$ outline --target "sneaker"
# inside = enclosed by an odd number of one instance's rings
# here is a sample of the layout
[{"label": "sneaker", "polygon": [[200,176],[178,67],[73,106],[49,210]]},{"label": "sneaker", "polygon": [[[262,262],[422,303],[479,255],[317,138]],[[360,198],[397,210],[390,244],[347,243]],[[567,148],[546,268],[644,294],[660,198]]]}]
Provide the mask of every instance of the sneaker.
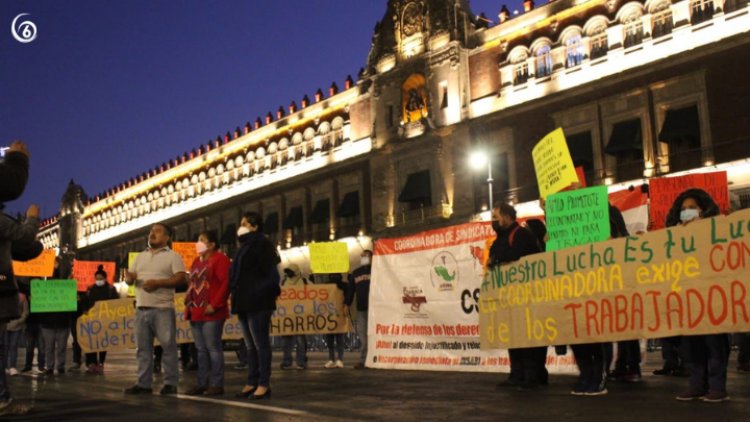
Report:
[{"label": "sneaker", "polygon": [[737,367],[737,371],[741,373],[750,373],[750,363],[746,363],[744,364],[739,364]]},{"label": "sneaker", "polygon": [[223,387],[208,387],[204,393],[204,395],[209,396],[219,396],[224,394],[224,391]]},{"label": "sneaker", "polygon": [[584,395],[589,396],[595,396],[608,395],[608,390],[604,387],[600,387],[602,388],[597,388],[589,390],[587,390],[584,394]]},{"label": "sneaker", "polygon": [[146,388],[136,385],[133,386],[125,389],[122,391],[126,394],[132,395],[147,394],[152,394],[153,392],[152,388]]},{"label": "sneaker", "polygon": [[163,396],[170,395],[176,395],[177,393],[177,387],[171,385],[165,384],[161,390],[159,394]]},{"label": "sneaker", "polygon": [[19,371],[15,368],[10,368],[8,372],[8,375],[11,376],[15,376],[19,374]]},{"label": "sneaker", "polygon": [[324,368],[329,369],[331,369],[336,367],[336,363],[333,362],[335,361],[329,360],[324,366]]},{"label": "sneaker", "polygon": [[676,399],[679,401],[686,401],[701,400],[707,394],[692,391],[688,391],[677,396]]},{"label": "sneaker", "polygon": [[336,360],[335,364],[336,368],[344,368],[344,364],[342,360]]},{"label": "sneaker", "polygon": [[719,403],[725,401],[729,401],[730,399],[729,395],[725,392],[710,392],[701,398],[704,402],[711,403]]},{"label": "sneaker", "polygon": [[194,396],[203,395],[208,389],[207,387],[203,386],[194,386],[185,393],[187,395]]},{"label": "sneaker", "polygon": [[582,383],[581,385],[580,383],[575,385],[573,389],[571,391],[571,395],[579,396],[583,396],[586,395],[586,390]]}]

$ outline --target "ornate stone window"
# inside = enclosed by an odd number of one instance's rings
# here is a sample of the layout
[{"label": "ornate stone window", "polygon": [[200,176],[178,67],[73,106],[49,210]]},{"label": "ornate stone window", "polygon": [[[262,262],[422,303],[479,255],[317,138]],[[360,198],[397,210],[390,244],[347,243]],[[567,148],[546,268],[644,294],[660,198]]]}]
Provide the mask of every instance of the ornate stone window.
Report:
[{"label": "ornate stone window", "polygon": [[713,17],[714,11],[714,5],[713,0],[691,0],[691,24],[697,24],[709,20]]},{"label": "ornate stone window", "polygon": [[551,49],[550,45],[545,43],[539,46],[534,49],[535,65],[535,77],[540,78],[545,77],[551,75],[553,67],[551,53]]},{"label": "ornate stone window", "polygon": [[671,3],[669,1],[665,1],[659,3],[651,9],[652,21],[652,38],[658,38],[664,36],[672,32],[673,24],[673,19],[671,7]]},{"label": "ornate stone window", "polygon": [[575,67],[581,64],[585,56],[585,46],[583,42],[580,30],[574,29],[566,33],[563,38],[563,43],[565,47],[565,64],[566,68],[570,68]]},{"label": "ornate stone window", "polygon": [[402,121],[405,123],[416,122],[428,116],[428,100],[426,88],[426,80],[423,74],[415,73],[408,77],[402,85],[401,93],[402,95]]},{"label": "ornate stone window", "polygon": [[621,21],[624,27],[624,39],[623,44],[624,48],[632,47],[642,43],[644,33],[643,29],[642,12],[639,8],[631,8],[623,17]]},{"label": "ornate stone window", "polygon": [[513,67],[513,85],[525,84],[529,77],[528,64],[528,52],[526,48],[520,46],[513,49],[510,54],[510,62]]}]

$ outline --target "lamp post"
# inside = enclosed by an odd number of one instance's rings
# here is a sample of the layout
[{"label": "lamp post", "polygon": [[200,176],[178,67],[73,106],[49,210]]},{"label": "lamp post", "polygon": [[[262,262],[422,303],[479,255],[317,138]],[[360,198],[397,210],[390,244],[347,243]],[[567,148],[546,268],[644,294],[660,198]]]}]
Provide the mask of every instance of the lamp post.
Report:
[{"label": "lamp post", "polygon": [[488,175],[487,179],[489,199],[489,209],[492,209],[493,205],[493,186],[492,169],[491,160],[488,154],[484,151],[474,151],[470,156],[470,163],[472,167],[476,170],[480,170],[486,166]]}]

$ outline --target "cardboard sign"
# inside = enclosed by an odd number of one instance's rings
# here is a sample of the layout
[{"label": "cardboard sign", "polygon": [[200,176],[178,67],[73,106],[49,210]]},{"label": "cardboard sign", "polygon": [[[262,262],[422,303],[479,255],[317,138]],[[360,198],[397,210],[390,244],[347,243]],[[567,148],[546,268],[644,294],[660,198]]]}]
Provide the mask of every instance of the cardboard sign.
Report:
[{"label": "cardboard sign", "polygon": [[349,273],[349,260],[348,247],[346,243],[342,242],[321,242],[319,243],[310,243],[309,245],[311,268],[312,273],[319,274],[342,273]]},{"label": "cardboard sign", "polygon": [[73,277],[78,283],[78,291],[83,292],[95,284],[95,274],[98,270],[98,266],[102,265],[104,270],[107,274],[107,281],[109,284],[113,284],[116,270],[116,264],[112,262],[88,261],[74,260],[73,269]]},{"label": "cardboard sign", "polygon": [[26,277],[51,277],[54,272],[54,266],[56,255],[55,250],[45,249],[37,258],[25,262],[13,261],[13,272],[15,276]]},{"label": "cardboard sign", "polygon": [[720,216],[645,234],[639,237],[620,238],[562,250],[527,256],[511,264],[495,267],[485,277],[481,287],[479,303],[482,348],[522,348],[548,345],[619,341],[646,338],[750,331],[750,280],[747,275],[750,264],[750,210],[742,210],[727,216]]},{"label": "cardboard sign", "polygon": [[35,279],[31,281],[31,313],[58,312],[75,312],[77,309],[77,284],[76,280],[45,280]]},{"label": "cardboard sign", "polygon": [[185,269],[189,271],[194,261],[199,255],[196,249],[196,242],[174,242],[172,245],[172,249],[176,252],[182,257]]},{"label": "cardboard sign", "polygon": [[544,137],[532,150],[532,156],[538,184],[540,196],[546,199],[549,195],[560,191],[579,181],[562,129],[558,128]]},{"label": "cardboard sign", "polygon": [[546,247],[548,251],[560,250],[569,247],[607,240],[610,236],[608,195],[606,186],[596,186],[589,188],[558,193],[548,197],[546,203],[546,221],[549,238]]},{"label": "cardboard sign", "polygon": [[723,214],[729,211],[729,197],[727,173],[723,171],[710,173],[692,174],[681,176],[651,179],[649,183],[650,199],[650,216],[653,224],[652,229],[657,229],[665,227],[665,221],[668,213],[678,195],[686,190],[693,188],[698,188],[707,192],[718,205]]},{"label": "cardboard sign", "polygon": [[[321,334],[350,332],[352,328],[350,320],[343,312],[344,297],[342,292],[333,284],[284,287],[277,303],[277,310],[271,318],[271,335]],[[131,298],[96,302],[95,306],[77,320],[78,342],[84,352],[108,351],[130,349],[136,349],[135,326],[135,301]],[[189,321],[185,320],[185,294],[176,294],[174,303],[176,315],[176,339],[178,344],[195,342]],[[233,315],[225,323],[222,336],[224,340],[242,339],[242,330],[237,316]]]}]

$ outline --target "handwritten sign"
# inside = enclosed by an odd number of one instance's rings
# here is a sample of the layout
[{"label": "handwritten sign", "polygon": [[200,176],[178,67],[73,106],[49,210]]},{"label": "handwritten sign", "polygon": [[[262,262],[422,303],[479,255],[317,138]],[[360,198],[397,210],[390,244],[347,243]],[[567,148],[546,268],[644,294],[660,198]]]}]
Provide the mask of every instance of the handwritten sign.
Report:
[{"label": "handwritten sign", "polygon": [[311,268],[312,272],[316,274],[337,273],[349,273],[349,257],[347,244],[343,242],[321,242],[319,243],[313,243],[309,244]]},{"label": "handwritten sign", "polygon": [[596,186],[589,188],[563,192],[548,196],[546,203],[546,221],[549,238],[547,245],[547,252],[604,240],[610,238],[608,191],[606,186]]},{"label": "handwritten sign", "polygon": [[560,344],[573,344],[661,337],[750,331],[750,281],[747,276],[750,265],[750,210],[743,210],[727,216],[720,216],[645,234],[639,237],[620,238],[567,249],[528,256],[510,264],[496,267],[486,275],[482,283],[479,302],[481,339],[482,348],[518,348]]},{"label": "handwritten sign", "polygon": [[31,283],[31,313],[59,312],[77,311],[77,284],[76,280],[47,280],[33,279]]},{"label": "handwritten sign", "polygon": [[28,277],[52,277],[54,270],[54,266],[56,255],[55,250],[45,249],[37,258],[25,262],[13,261],[13,272],[15,276]]},{"label": "handwritten sign", "polygon": [[[284,287],[277,303],[277,310],[271,318],[271,335],[321,334],[334,333],[343,333],[351,331],[351,321],[343,312],[344,294],[334,285],[307,285],[296,287]],[[131,298],[97,302],[91,310],[79,318],[76,326],[79,344],[84,352],[136,349],[135,326],[135,301]],[[177,294],[174,301],[176,314],[176,343],[192,343],[194,339],[189,323],[184,316],[184,302],[185,294]],[[224,340],[242,339],[242,329],[237,317],[233,316],[225,322],[222,336]]]},{"label": "handwritten sign", "polygon": [[73,277],[78,283],[78,291],[86,291],[87,289],[95,284],[95,274],[97,271],[99,266],[102,265],[104,270],[107,274],[107,281],[109,284],[113,284],[116,270],[115,262],[95,261],[88,261],[74,260],[73,269]]},{"label": "handwritten sign", "polygon": [[579,181],[579,179],[572,161],[562,129],[558,128],[544,137],[532,150],[532,157],[536,174],[539,191],[541,197],[546,199],[549,195],[560,191]]},{"label": "handwritten sign", "polygon": [[185,268],[188,270],[190,269],[194,261],[199,255],[196,249],[196,242],[174,242],[172,245],[172,249],[176,252],[182,257]]},{"label": "handwritten sign", "polygon": [[650,216],[653,224],[652,229],[664,228],[667,215],[678,195],[688,189],[697,188],[704,190],[713,198],[723,213],[727,213],[729,208],[729,198],[727,174],[725,171],[715,172],[651,179],[649,183],[650,199]]}]

